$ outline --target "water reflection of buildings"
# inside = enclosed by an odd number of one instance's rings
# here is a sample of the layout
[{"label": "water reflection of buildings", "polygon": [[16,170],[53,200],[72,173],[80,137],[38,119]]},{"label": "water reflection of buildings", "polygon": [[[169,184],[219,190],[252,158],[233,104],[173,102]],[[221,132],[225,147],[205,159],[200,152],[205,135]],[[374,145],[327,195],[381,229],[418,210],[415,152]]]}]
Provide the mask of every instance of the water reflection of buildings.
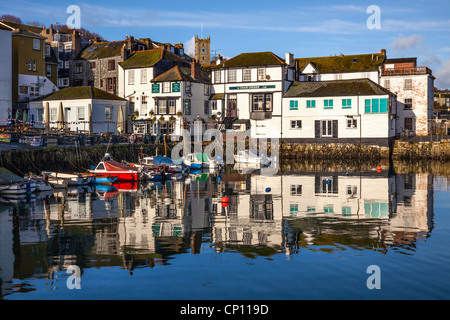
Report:
[{"label": "water reflection of buildings", "polygon": [[415,241],[425,238],[432,229],[433,200],[432,177],[426,174],[390,175],[386,173],[337,174],[317,173],[302,175],[287,175],[279,177],[283,192],[283,198],[282,202],[287,251],[291,250],[296,253],[301,247],[315,249],[326,246],[328,251],[341,250],[344,246],[365,248],[385,252],[391,247],[395,250],[402,248],[407,250],[414,249]]},{"label": "water reflection of buildings", "polygon": [[[0,274],[2,295],[15,291],[33,290],[13,283],[11,279],[46,278],[54,285],[56,272],[66,270],[69,265],[76,265],[82,268],[121,266],[131,272],[136,268],[167,264],[177,253],[200,253],[202,242],[210,242],[217,252],[238,252],[247,257],[269,257],[275,254],[284,253],[289,256],[303,249],[311,250],[332,251],[354,248],[376,250],[380,252],[395,251],[404,253],[413,252],[416,241],[427,238],[433,227],[433,176],[426,174],[410,174],[392,175],[384,172],[326,173],[320,172],[298,173],[293,172],[274,176],[227,174],[219,179],[205,175],[191,176],[185,181],[177,181],[162,185],[152,184],[140,189],[133,188],[127,192],[106,192],[102,190],[74,190],[70,192],[56,193],[53,197],[30,204],[6,205],[0,207]],[[230,200],[225,205],[220,202],[224,196]]]}]

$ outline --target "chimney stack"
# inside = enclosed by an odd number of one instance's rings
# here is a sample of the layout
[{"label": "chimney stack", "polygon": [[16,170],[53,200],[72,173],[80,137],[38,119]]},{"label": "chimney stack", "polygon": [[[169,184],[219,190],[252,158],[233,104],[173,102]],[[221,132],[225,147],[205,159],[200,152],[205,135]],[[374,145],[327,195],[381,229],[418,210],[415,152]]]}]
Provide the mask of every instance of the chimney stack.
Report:
[{"label": "chimney stack", "polygon": [[381,49],[381,54],[385,56],[386,56],[386,49]]},{"label": "chimney stack", "polygon": [[294,65],[294,57],[292,53],[287,52],[286,55],[285,63],[290,67],[293,67]]},{"label": "chimney stack", "polygon": [[126,46],[126,44],[124,44],[121,49],[121,55],[122,61],[125,61],[128,57],[128,52]]},{"label": "chimney stack", "polygon": [[191,77],[195,80],[199,79],[200,77],[201,70],[200,69],[200,65],[198,61],[199,60],[194,59],[191,64]]}]

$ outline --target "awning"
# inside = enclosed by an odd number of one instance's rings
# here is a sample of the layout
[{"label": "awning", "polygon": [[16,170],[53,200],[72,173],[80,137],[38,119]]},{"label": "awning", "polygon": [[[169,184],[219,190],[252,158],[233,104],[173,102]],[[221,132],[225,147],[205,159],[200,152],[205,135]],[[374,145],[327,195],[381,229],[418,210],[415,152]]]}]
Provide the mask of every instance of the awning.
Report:
[{"label": "awning", "polygon": [[213,94],[215,95],[211,95],[210,100],[223,100],[224,98],[224,94]]},{"label": "awning", "polygon": [[247,125],[250,124],[250,120],[248,119],[235,119],[237,120],[233,121],[233,124],[239,125],[237,124],[243,124]]}]

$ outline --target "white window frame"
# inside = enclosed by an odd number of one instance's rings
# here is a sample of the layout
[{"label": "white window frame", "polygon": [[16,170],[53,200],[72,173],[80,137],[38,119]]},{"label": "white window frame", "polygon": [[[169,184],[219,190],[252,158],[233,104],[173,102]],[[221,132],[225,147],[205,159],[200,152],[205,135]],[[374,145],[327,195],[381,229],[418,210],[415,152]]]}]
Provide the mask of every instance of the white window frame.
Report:
[{"label": "white window frame", "polygon": [[57,108],[51,108],[50,111],[50,122],[56,122],[57,120]]},{"label": "white window frame", "polygon": [[105,107],[105,120],[112,120],[113,107],[112,106],[109,106]]},{"label": "white window frame", "polygon": [[162,89],[162,93],[170,93],[171,91],[171,82],[163,82]]},{"label": "white window frame", "polygon": [[[80,121],[84,121],[86,119],[85,116],[85,107],[77,107],[77,120]],[[80,112],[81,111],[83,112]]]},{"label": "white window frame", "polygon": [[257,71],[257,77],[258,81],[266,81],[266,68],[258,68]]},{"label": "white window frame", "polygon": [[290,195],[293,196],[301,196],[302,194],[302,185],[291,185],[290,188]]},{"label": "white window frame", "polygon": [[412,81],[413,83],[412,79],[405,79],[404,82],[404,90],[412,90],[413,85]]},{"label": "white window frame", "polygon": [[221,70],[215,70],[214,73],[214,83],[221,83]]},{"label": "white window frame", "polygon": [[346,121],[346,128],[349,129],[357,129],[358,125],[358,123],[357,119],[351,118],[347,118]]},{"label": "white window frame", "polygon": [[148,72],[147,74],[147,69],[141,69],[141,84],[146,84],[147,82],[148,77],[147,76]]},{"label": "white window frame", "polygon": [[134,85],[135,83],[135,70],[128,70],[128,85]]},{"label": "white window frame", "polygon": [[46,69],[47,73],[47,77],[51,77],[52,76],[52,72],[51,67],[52,66],[48,65],[46,67],[47,71]]},{"label": "white window frame", "polygon": [[33,39],[33,49],[36,50],[40,50],[41,40],[37,39]]},{"label": "white window frame", "polygon": [[245,82],[251,82],[252,80],[252,70],[250,69],[243,69],[242,81]]},{"label": "white window frame", "polygon": [[[290,123],[291,124],[290,127],[291,130],[301,130],[302,128],[302,120],[291,120]],[[300,126],[298,125],[300,122]]]},{"label": "white window frame", "polygon": [[237,82],[237,70],[235,69],[232,69],[228,70],[228,81],[229,83],[233,83]]}]

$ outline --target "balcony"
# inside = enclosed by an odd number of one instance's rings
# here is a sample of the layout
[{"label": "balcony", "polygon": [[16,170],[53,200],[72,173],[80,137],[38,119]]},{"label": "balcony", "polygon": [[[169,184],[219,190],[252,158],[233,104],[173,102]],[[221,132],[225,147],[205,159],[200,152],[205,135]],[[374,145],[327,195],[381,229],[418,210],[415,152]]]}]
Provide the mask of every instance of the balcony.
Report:
[{"label": "balcony", "polygon": [[253,120],[262,120],[271,119],[272,117],[272,112],[257,111],[255,112],[251,112],[250,115],[250,119]]},{"label": "balcony", "polygon": [[432,72],[429,68],[425,67],[413,67],[411,68],[400,68],[386,69],[382,70],[382,76],[389,76],[408,75],[420,75],[425,74],[432,75]]}]

